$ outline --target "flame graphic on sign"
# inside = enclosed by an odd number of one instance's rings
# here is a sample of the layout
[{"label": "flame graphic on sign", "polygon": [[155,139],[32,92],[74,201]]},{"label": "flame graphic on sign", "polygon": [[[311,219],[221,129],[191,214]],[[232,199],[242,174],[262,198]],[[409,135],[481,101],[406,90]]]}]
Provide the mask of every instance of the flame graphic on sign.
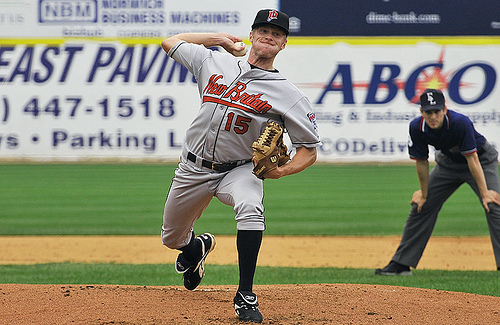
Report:
[{"label": "flame graphic on sign", "polygon": [[[452,71],[444,73],[440,67],[433,67],[433,69],[430,73],[424,69],[422,72],[422,77],[417,80],[416,87],[416,94],[411,100],[412,103],[419,103],[419,98],[422,93],[427,89],[437,89],[441,90],[448,89],[448,78],[452,73]],[[441,52],[437,63],[441,66],[443,65],[444,47]]]}]

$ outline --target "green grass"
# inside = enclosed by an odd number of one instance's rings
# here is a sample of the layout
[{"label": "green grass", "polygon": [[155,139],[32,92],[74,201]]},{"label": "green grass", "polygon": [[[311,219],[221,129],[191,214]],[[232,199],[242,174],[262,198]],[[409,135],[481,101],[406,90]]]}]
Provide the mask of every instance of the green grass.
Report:
[{"label": "green grass", "polygon": [[[129,164],[0,164],[0,235],[159,235],[165,198],[175,167],[174,165]],[[408,211],[411,194],[419,187],[413,165],[325,165],[317,164],[300,173],[277,180],[264,181],[267,230],[264,235],[358,235],[363,236],[386,235],[401,235]],[[381,277],[366,269],[308,268],[282,268],[258,267],[254,284],[323,283],[358,283],[408,286],[500,296],[499,273],[495,271],[469,272],[416,270],[414,277]],[[6,283],[173,285],[181,285],[181,280],[171,265],[84,264],[6,265],[0,266],[0,283]],[[434,236],[489,236],[485,216],[478,201],[471,189],[464,185],[446,202],[434,230]],[[235,225],[233,209],[214,200],[195,227],[198,232],[208,231],[221,235],[235,235]],[[202,284],[208,285],[236,285],[238,273],[236,266],[210,266],[210,272]]]},{"label": "green grass", "polygon": [[[158,235],[162,222],[163,206],[175,166],[126,164],[120,165],[94,165],[52,164],[40,165],[23,164],[19,165],[0,165],[0,235]],[[400,235],[410,207],[411,194],[419,187],[413,165],[318,165],[308,168],[304,172],[277,180],[265,180],[266,235]],[[463,186],[446,203],[436,225],[434,235],[465,236],[488,235],[485,217],[477,198],[469,187]],[[234,212],[215,198],[196,225],[197,229],[221,235],[235,235]]]},{"label": "green grass", "polygon": [[62,164],[28,165],[0,165],[0,235],[96,235],[100,234],[121,235],[143,235],[158,234],[162,223],[163,205],[173,172],[175,166],[141,165],[82,165]]},{"label": "green grass", "polygon": [[[473,293],[494,296],[500,296],[500,290],[498,272],[494,271],[451,271],[417,270],[413,272],[414,276],[389,277],[375,276],[373,269],[325,268],[291,268],[259,267],[256,272],[255,285],[270,284],[299,284],[334,283],[372,284],[401,286]],[[157,265],[107,264],[78,264],[62,263],[60,264],[14,265],[0,266],[0,277],[2,283],[49,284],[105,284],[155,286],[182,286],[181,276],[175,272],[172,264]],[[238,285],[238,268],[234,265],[228,266],[206,265],[207,274],[203,281],[202,285]]]}]

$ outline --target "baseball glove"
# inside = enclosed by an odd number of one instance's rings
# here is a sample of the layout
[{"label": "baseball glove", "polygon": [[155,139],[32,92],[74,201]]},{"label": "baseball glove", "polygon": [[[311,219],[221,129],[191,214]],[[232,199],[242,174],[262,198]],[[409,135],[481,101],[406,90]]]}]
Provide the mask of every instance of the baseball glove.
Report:
[{"label": "baseball glove", "polygon": [[253,174],[261,179],[265,179],[265,174],[288,162],[290,158],[287,147],[283,142],[283,129],[277,122],[268,122],[267,126],[257,140],[252,144],[254,165]]}]

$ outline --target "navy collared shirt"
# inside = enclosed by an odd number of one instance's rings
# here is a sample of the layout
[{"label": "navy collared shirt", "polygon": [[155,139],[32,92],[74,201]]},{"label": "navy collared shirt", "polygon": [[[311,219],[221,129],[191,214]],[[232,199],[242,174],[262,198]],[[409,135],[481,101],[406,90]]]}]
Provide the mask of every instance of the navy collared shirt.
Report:
[{"label": "navy collared shirt", "polygon": [[448,109],[443,125],[440,129],[436,130],[431,129],[425,122],[424,117],[417,117],[410,122],[410,127],[409,132],[410,134],[408,146],[410,158],[417,160],[427,160],[429,156],[429,150],[428,145],[432,145],[437,150],[439,150],[455,162],[466,163],[464,156],[477,152],[481,152],[482,147],[486,140],[485,137],[476,131],[472,122],[468,117],[464,115]]}]

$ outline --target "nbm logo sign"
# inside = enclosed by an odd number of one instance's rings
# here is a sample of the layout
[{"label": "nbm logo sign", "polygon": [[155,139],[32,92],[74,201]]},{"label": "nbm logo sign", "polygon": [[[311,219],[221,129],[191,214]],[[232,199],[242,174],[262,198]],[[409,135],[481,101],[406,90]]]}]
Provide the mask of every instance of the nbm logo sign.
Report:
[{"label": "nbm logo sign", "polygon": [[38,17],[40,23],[93,23],[97,22],[97,0],[39,0]]}]

